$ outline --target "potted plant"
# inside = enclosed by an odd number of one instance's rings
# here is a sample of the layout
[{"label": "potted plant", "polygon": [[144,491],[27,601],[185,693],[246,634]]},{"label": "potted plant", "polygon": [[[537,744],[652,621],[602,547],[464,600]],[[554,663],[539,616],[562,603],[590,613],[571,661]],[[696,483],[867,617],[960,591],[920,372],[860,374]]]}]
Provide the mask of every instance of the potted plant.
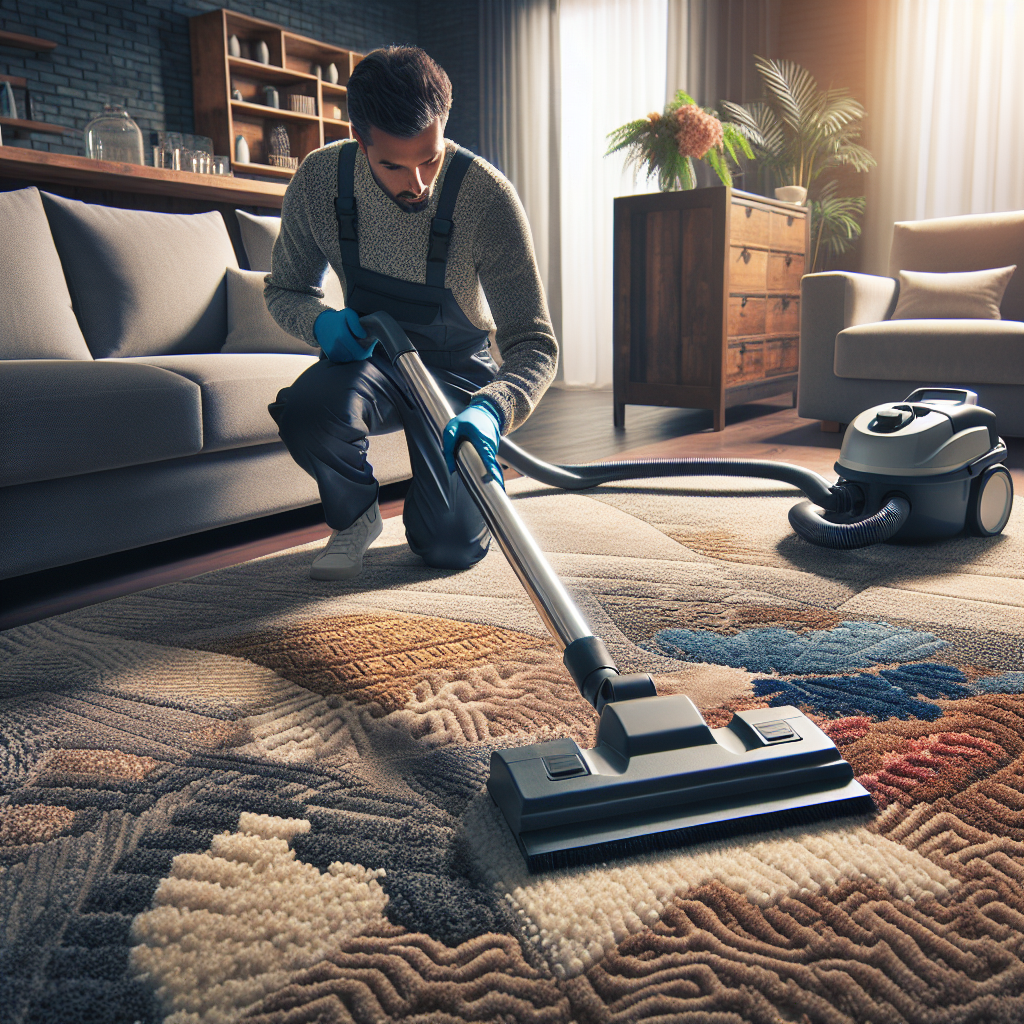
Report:
[{"label": "potted plant", "polygon": [[608,134],[610,145],[606,155],[625,150],[627,155],[626,166],[656,177],[661,191],[693,189],[696,184],[693,160],[706,160],[726,186],[733,184],[729,161],[739,164],[739,153],[751,159],[755,156],[747,137],[751,130],[743,125],[721,121],[714,109],[698,107],[692,97],[680,89],[662,113],[652,112],[646,117],[629,122]]},{"label": "potted plant", "polygon": [[751,141],[765,190],[775,185],[775,197],[804,203],[810,195],[811,227],[811,272],[820,268],[828,258],[848,251],[860,235],[865,198],[837,196],[838,182],[830,173],[845,165],[864,172],[876,165],[873,156],[858,141],[865,112],[863,106],[843,89],[821,89],[812,75],[796,62],[755,57],[755,66],[764,84],[765,98],[741,105],[722,100],[722,110]]}]

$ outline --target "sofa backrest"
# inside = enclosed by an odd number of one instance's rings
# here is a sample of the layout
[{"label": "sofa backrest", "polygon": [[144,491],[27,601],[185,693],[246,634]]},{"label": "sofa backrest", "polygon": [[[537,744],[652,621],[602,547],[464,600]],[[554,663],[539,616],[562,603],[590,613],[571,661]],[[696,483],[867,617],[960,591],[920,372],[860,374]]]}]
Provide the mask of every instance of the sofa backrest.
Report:
[{"label": "sofa backrest", "polygon": [[38,189],[33,187],[0,193],[0,346],[0,359],[92,359],[72,307],[72,302],[53,240]]},{"label": "sofa backrest", "polygon": [[85,203],[42,192],[42,200],[76,314],[89,350],[95,358],[213,352],[223,345],[227,332],[225,269],[239,265],[221,213],[175,214],[115,208]]},{"label": "sofa backrest", "polygon": [[1008,320],[1024,320],[1024,211],[961,216],[895,223],[888,270],[891,277],[898,278],[900,269],[938,273],[978,270],[1016,265],[1017,269],[1006,288],[1000,308],[1002,318]]}]

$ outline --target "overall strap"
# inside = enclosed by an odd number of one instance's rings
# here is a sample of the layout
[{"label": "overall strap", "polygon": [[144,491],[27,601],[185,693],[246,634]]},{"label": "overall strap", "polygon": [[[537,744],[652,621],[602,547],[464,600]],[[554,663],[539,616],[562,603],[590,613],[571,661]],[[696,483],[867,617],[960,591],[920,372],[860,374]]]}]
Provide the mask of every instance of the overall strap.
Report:
[{"label": "overall strap", "polygon": [[339,146],[338,173],[338,191],[335,206],[338,224],[339,242],[343,264],[359,267],[359,253],[356,210],[354,195],[354,164],[359,147],[357,143],[350,143]]},{"label": "overall strap", "polygon": [[427,286],[444,287],[446,268],[453,227],[452,216],[464,176],[475,157],[469,150],[459,146],[447,170],[436,213],[431,223],[427,256],[426,281]]}]

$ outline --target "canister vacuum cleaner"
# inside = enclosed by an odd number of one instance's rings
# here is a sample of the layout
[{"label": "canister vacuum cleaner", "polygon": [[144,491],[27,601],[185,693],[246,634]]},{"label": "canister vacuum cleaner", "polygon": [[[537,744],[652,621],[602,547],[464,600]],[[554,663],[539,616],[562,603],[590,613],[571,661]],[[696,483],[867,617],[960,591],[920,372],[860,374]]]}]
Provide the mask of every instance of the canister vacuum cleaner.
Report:
[{"label": "canister vacuum cleaner", "polygon": [[[874,811],[873,801],[829,737],[794,706],[737,711],[726,726],[711,730],[690,697],[658,694],[650,674],[621,674],[609,651],[591,629],[475,448],[462,442],[454,455],[459,476],[563,655],[563,662],[580,692],[600,715],[595,747],[583,750],[570,738],[492,751],[487,786],[531,871],[591,862],[766,829]],[[526,475],[561,488],[580,489],[611,480],[700,474],[766,477],[794,484],[810,498],[790,511],[790,523],[809,542],[835,548],[857,547],[890,539],[944,537],[965,530],[989,536],[1002,531],[1012,506],[1012,481],[1004,466],[1006,447],[996,434],[994,414],[977,406],[974,394],[963,390],[929,389],[914,392],[905,402],[874,407],[859,415],[848,429],[836,467],[842,475],[836,485],[801,467],[769,462],[716,459],[653,460],[569,466],[543,464],[503,438],[498,456]],[[361,318],[369,337],[379,339],[439,443],[453,410],[401,327],[385,312]]]}]

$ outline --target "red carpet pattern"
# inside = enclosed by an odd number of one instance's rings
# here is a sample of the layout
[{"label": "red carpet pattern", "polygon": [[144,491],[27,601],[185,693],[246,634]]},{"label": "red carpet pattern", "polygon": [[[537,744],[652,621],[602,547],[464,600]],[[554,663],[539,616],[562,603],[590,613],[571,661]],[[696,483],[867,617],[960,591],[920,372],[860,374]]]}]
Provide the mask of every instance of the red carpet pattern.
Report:
[{"label": "red carpet pattern", "polygon": [[687,481],[563,496],[520,480],[510,486],[523,516],[623,671],[651,671],[661,693],[691,693],[714,729],[739,709],[795,703],[831,737],[877,804],[874,813],[530,876],[503,820],[484,790],[491,750],[565,735],[592,746],[597,716],[578,696],[555,647],[497,551],[467,573],[428,571],[405,548],[399,520],[388,520],[359,580],[328,585],[307,580],[310,546],[0,633],[0,1006],[16,1024],[328,1024],[469,1024],[1005,1024],[1024,1021],[1024,546],[1019,510],[1002,538],[835,553],[810,550],[787,532],[785,491],[701,491]]}]

